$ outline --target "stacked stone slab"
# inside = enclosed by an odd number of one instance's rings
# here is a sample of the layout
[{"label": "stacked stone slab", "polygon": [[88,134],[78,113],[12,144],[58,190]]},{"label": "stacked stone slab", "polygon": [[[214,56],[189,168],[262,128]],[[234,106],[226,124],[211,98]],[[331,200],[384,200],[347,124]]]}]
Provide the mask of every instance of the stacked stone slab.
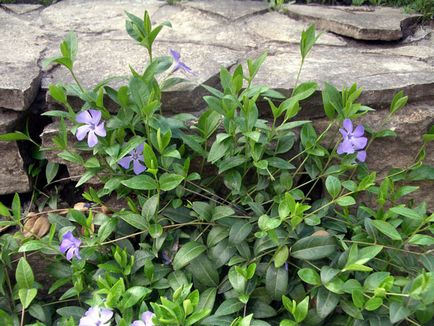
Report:
[{"label": "stacked stone slab", "polygon": [[[34,27],[31,23],[22,20],[9,8],[5,10],[0,8],[0,92],[0,133],[12,132],[25,118],[26,112],[36,96],[39,90],[41,75],[38,63],[43,47],[38,39],[41,34],[39,29]],[[0,194],[5,194],[17,192],[25,192],[32,190],[17,142],[0,142],[0,152],[2,156],[0,163]]]},{"label": "stacked stone slab", "polygon": [[[201,97],[205,94],[202,84],[218,86],[220,66],[231,69],[236,64],[267,51],[269,55],[255,81],[289,95],[294,86],[300,61],[299,50],[299,39],[301,31],[314,21],[324,31],[305,63],[300,81],[315,80],[322,88],[327,81],[341,88],[355,82],[364,89],[361,102],[379,110],[369,116],[373,124],[382,117],[395,92],[403,90],[413,103],[391,122],[403,134],[395,139],[387,139],[389,161],[398,165],[409,161],[415,153],[404,150],[417,148],[421,136],[433,122],[434,78],[434,47],[431,27],[422,27],[409,37],[419,16],[405,14],[398,9],[385,8],[370,9],[289,5],[281,12],[270,11],[265,2],[254,1],[220,0],[186,1],[173,7],[163,1],[146,0],[95,0],[64,0],[46,8],[30,11],[17,9],[0,12],[15,34],[7,36],[0,32],[0,41],[6,38],[6,43],[23,42],[23,51],[18,47],[0,53],[0,107],[23,113],[33,99],[41,76],[41,90],[46,91],[50,83],[69,83],[73,80],[65,69],[55,66],[41,74],[36,61],[58,54],[58,44],[69,30],[78,33],[79,43],[75,72],[84,87],[92,87],[105,78],[113,76],[126,76],[129,72],[129,65],[140,71],[147,62],[146,51],[132,40],[125,31],[125,10],[141,16],[145,9],[149,11],[154,23],[170,20],[173,28],[164,28],[154,48],[156,55],[167,55],[170,48],[180,51],[183,59],[195,72],[195,76],[188,76],[189,82],[165,92],[163,96],[163,110],[167,113],[198,112],[206,107]],[[303,104],[302,118],[314,119],[319,128],[325,121],[319,92],[311,102]],[[368,154],[368,165],[380,172],[384,170],[384,157],[379,155],[382,145],[381,141],[371,147]],[[55,124],[47,127],[42,136],[44,144],[49,144],[56,131]],[[71,176],[79,175],[79,169],[69,166]],[[65,163],[51,153],[47,159],[61,163]],[[72,98],[76,110],[80,110],[80,102]],[[434,188],[430,185],[424,188],[425,193],[431,193]],[[14,87],[5,86],[5,80],[14,81]],[[430,150],[427,160],[433,162],[433,154]],[[357,40],[376,40],[373,43]],[[113,82],[115,88],[120,82]],[[432,198],[430,205],[434,207]]]}]

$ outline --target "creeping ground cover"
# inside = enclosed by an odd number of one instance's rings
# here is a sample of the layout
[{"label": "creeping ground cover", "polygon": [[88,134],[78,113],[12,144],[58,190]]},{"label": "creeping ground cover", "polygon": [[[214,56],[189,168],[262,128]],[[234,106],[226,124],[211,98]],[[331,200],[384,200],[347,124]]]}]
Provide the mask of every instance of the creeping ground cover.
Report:
[{"label": "creeping ground cover", "polygon": [[[209,94],[204,97],[206,107],[197,117],[190,114],[165,115],[161,94],[195,74],[195,70],[175,48],[167,49],[168,56],[156,57],[152,45],[162,28],[171,27],[168,22],[153,27],[147,11],[143,19],[128,13],[127,33],[148,51],[148,59],[142,70],[132,70],[129,78],[103,81],[91,89],[85,89],[73,71],[78,48],[75,33],[69,33],[61,44],[59,56],[48,60],[45,65],[60,64],[69,70],[76,83],[69,85],[52,84],[49,88],[50,96],[63,108],[43,113],[58,121],[59,133],[53,139],[53,147],[40,150],[56,150],[61,158],[85,169],[76,186],[82,190],[83,201],[70,209],[48,209],[23,214],[20,196],[15,195],[10,208],[0,203],[0,227],[9,229],[0,236],[0,325],[7,325],[123,326],[178,325],[284,326],[303,325],[428,325],[434,317],[434,297],[433,216],[425,204],[408,198],[418,188],[405,181],[426,176],[426,144],[434,138],[434,127],[423,136],[423,144],[413,164],[404,169],[394,169],[379,177],[366,163],[369,145],[381,137],[394,137],[394,131],[386,129],[374,131],[357,120],[374,109],[357,102],[362,90],[355,85],[339,90],[330,84],[323,85],[322,106],[330,124],[317,131],[311,121],[297,119],[297,115],[320,87],[314,82],[299,82],[305,60],[318,37],[313,26],[302,32],[300,43],[301,62],[296,84],[289,97],[256,83],[254,79],[266,57],[266,53],[230,69],[221,68],[219,89],[203,85]],[[400,91],[393,97],[385,123],[407,104],[407,97]],[[54,180],[57,170],[51,162],[45,168],[47,179]],[[69,101],[73,97],[81,99],[83,107],[76,113]],[[25,134],[17,132],[6,137],[25,139]],[[113,80],[123,85],[115,88],[108,85]]]}]

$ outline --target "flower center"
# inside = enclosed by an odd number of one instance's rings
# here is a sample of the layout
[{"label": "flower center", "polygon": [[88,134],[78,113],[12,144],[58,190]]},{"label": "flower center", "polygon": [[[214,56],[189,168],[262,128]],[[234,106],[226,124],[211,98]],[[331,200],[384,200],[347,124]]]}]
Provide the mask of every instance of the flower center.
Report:
[{"label": "flower center", "polygon": [[135,152],[132,154],[132,159],[134,160],[138,160],[139,158],[139,154]]}]

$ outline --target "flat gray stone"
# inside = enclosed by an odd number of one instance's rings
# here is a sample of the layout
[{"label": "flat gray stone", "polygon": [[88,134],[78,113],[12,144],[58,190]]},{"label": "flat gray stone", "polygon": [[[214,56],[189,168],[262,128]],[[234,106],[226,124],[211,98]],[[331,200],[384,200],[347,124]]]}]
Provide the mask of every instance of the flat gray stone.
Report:
[{"label": "flat gray stone", "polygon": [[21,115],[20,113],[15,111],[7,110],[0,109],[0,134],[7,133],[13,130],[16,125],[17,122]]},{"label": "flat gray stone", "polygon": [[[272,41],[296,44],[300,43],[301,32],[308,27],[308,23],[292,19],[287,16],[277,12],[271,12],[258,16],[254,16],[247,18],[245,22],[248,30],[258,36],[266,39]],[[326,32],[321,35],[316,45],[344,46],[348,43],[340,37]]]},{"label": "flat gray stone", "polygon": [[229,0],[202,0],[198,1],[189,1],[182,4],[184,6],[212,13],[220,16],[225,18],[229,20],[235,20],[247,16],[265,12],[269,8],[266,2],[260,1],[251,1]]},{"label": "flat gray stone", "polygon": [[28,14],[29,13],[37,10],[42,8],[43,6],[44,5],[36,4],[2,4],[0,7],[1,7],[18,15]]},{"label": "flat gray stone", "polygon": [[41,31],[29,23],[12,16],[0,10],[0,18],[2,30],[0,34],[0,108],[4,108],[19,111],[26,110],[35,97],[39,86],[40,78],[40,70],[37,63],[41,52],[44,47],[44,42],[37,39],[41,35]]},{"label": "flat gray stone", "polygon": [[27,192],[31,190],[31,186],[27,175],[23,167],[24,163],[19,151],[18,146],[16,142],[0,142],[0,153],[2,153],[2,163],[0,163],[0,194],[12,194],[16,192],[20,193]]},{"label": "flat gray stone", "polygon": [[[236,63],[243,55],[243,53],[225,48],[213,46],[188,43],[180,43],[176,44],[161,42],[157,42],[154,51],[156,56],[169,54],[169,47],[181,52],[182,61],[194,70],[195,76],[185,76],[180,72],[175,73],[180,77],[186,77],[191,81],[178,86],[174,90],[163,93],[163,104],[165,108],[169,108],[171,112],[189,112],[197,108],[202,101],[203,89],[201,83],[215,85],[218,81],[219,70],[221,66],[229,67]],[[93,87],[102,80],[114,76],[130,76],[129,64],[138,71],[143,71],[147,58],[147,53],[145,49],[137,44],[132,40],[113,40],[83,38],[79,40],[79,48],[76,63],[74,67],[75,74],[84,87]],[[42,88],[47,90],[49,83],[72,83],[72,78],[65,68],[57,66],[46,73],[42,80]],[[119,82],[110,83],[115,87],[120,86]],[[55,51],[51,51],[47,56],[53,55]]]},{"label": "flat gray stone", "polygon": [[123,31],[127,38],[128,36],[125,30],[125,25],[126,17],[125,10],[143,19],[143,15],[146,9],[151,16],[165,3],[161,1],[151,0],[119,0],[115,1],[109,0],[97,0],[93,1],[81,0],[65,0],[59,2],[44,9],[40,16],[41,23],[49,35],[63,35],[58,31],[68,32],[72,30],[78,34],[83,33],[88,33],[101,34],[114,31]]},{"label": "flat gray stone", "polygon": [[363,50],[362,52],[366,53],[375,54],[382,54],[392,56],[402,56],[406,57],[417,58],[425,61],[434,58],[434,46],[432,47],[421,45],[407,45],[405,46],[400,46],[391,48],[383,49],[373,49]]},{"label": "flat gray stone", "polygon": [[421,18],[421,15],[414,15],[404,14],[402,9],[391,8],[387,7],[371,7],[373,8],[359,7],[319,6],[317,5],[286,5],[285,12],[291,17],[297,19],[302,19],[316,24],[318,28],[323,29],[345,36],[360,40],[390,41],[399,40],[406,34],[407,28]]},{"label": "flat gray stone", "polygon": [[[301,74],[300,82],[315,81],[323,88],[325,82],[331,83],[339,89],[345,86],[349,87],[354,83],[363,88],[363,92],[360,98],[360,102],[377,108],[389,104],[395,92],[402,90],[409,96],[410,102],[434,97],[434,67],[422,61],[412,58],[379,54],[362,53],[359,49],[334,47],[314,47],[312,51],[307,58]],[[255,80],[255,84],[265,85],[289,95],[294,86],[300,61],[299,49],[295,47],[280,49],[281,53],[271,55],[266,59]],[[305,112],[300,112],[306,116],[319,116],[323,114],[322,109],[314,109],[307,106]],[[321,104],[321,99],[318,95],[316,104]]]},{"label": "flat gray stone", "polygon": [[[26,192],[31,190],[31,186],[26,172],[24,169],[24,163],[20,153],[16,142],[0,142],[0,152],[2,155],[2,159],[0,162],[0,195],[9,194],[17,192]],[[4,110],[0,110],[0,134],[11,132],[13,131],[21,115],[19,112]]]},{"label": "flat gray stone", "polygon": [[[158,40],[165,41],[175,44],[180,43],[191,43],[224,47],[235,50],[242,50],[256,47],[262,38],[255,38],[250,35],[248,31],[248,26],[241,22],[228,23],[220,17],[215,15],[211,15],[207,12],[195,10],[187,7],[185,10],[181,10],[169,16],[169,20],[172,24],[172,28],[164,28],[158,37]],[[160,9],[158,13],[162,11],[166,11],[173,6],[165,6]]]}]

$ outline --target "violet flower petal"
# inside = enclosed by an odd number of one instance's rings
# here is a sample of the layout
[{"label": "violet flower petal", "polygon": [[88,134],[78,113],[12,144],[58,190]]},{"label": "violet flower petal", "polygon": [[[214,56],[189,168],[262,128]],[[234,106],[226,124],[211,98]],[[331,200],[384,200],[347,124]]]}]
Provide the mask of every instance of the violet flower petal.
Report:
[{"label": "violet flower petal", "polygon": [[106,131],[104,126],[104,122],[101,123],[95,127],[95,132],[98,136],[105,137],[106,135]]},{"label": "violet flower petal", "polygon": [[79,113],[78,113],[76,117],[76,121],[79,123],[84,123],[88,124],[91,123],[92,119],[92,117],[88,111],[83,111]]},{"label": "violet flower petal", "polygon": [[91,121],[90,122],[96,125],[99,124],[99,123],[101,119],[101,111],[97,110],[90,109],[89,112],[92,117]]},{"label": "violet flower petal", "polygon": [[137,320],[133,322],[130,326],[147,326],[144,322],[140,320]]},{"label": "violet flower petal", "polygon": [[77,128],[76,137],[79,141],[83,140],[86,136],[87,134],[91,129],[89,125],[84,125]]},{"label": "violet flower petal", "polygon": [[90,130],[88,134],[88,145],[91,149],[92,148],[98,143],[98,139],[93,130]]},{"label": "violet flower petal", "polygon": [[130,165],[133,160],[132,156],[127,156],[123,157],[120,161],[119,159],[118,163],[120,165],[125,169],[129,169]]},{"label": "violet flower petal", "polygon": [[144,148],[144,144],[140,144],[135,150],[138,155],[139,153],[139,155],[143,153]]},{"label": "violet flower petal", "polygon": [[352,134],[353,134],[354,137],[359,137],[363,136],[364,132],[364,128],[363,125],[358,125],[354,130]]},{"label": "violet flower petal", "polygon": [[342,153],[344,153],[351,154],[355,152],[352,142],[350,141],[347,138],[343,140],[341,144]]},{"label": "violet flower petal", "polygon": [[353,129],[353,125],[351,120],[349,119],[345,119],[343,122],[343,126],[345,130],[349,133],[352,133]]},{"label": "violet flower petal", "polygon": [[180,59],[180,53],[178,51],[171,49],[169,50],[171,55],[176,62],[178,62]]},{"label": "violet flower petal", "polygon": [[366,158],[367,154],[366,156],[366,151],[359,151],[357,154],[356,158],[361,162],[365,162]]},{"label": "violet flower petal", "polygon": [[101,309],[100,316],[100,320],[105,323],[109,321],[112,317],[114,312],[109,309]]},{"label": "violet flower petal", "polygon": [[351,141],[355,150],[359,150],[364,148],[367,144],[367,138],[365,137],[353,137]]},{"label": "violet flower petal", "polygon": [[152,317],[153,319],[154,315],[151,311],[147,311],[142,314],[141,318],[144,322],[146,326],[153,326]]},{"label": "violet flower petal", "polygon": [[137,160],[133,160],[133,170],[136,175],[138,175],[145,171],[146,169],[146,167],[142,164],[140,163],[138,159]]}]

